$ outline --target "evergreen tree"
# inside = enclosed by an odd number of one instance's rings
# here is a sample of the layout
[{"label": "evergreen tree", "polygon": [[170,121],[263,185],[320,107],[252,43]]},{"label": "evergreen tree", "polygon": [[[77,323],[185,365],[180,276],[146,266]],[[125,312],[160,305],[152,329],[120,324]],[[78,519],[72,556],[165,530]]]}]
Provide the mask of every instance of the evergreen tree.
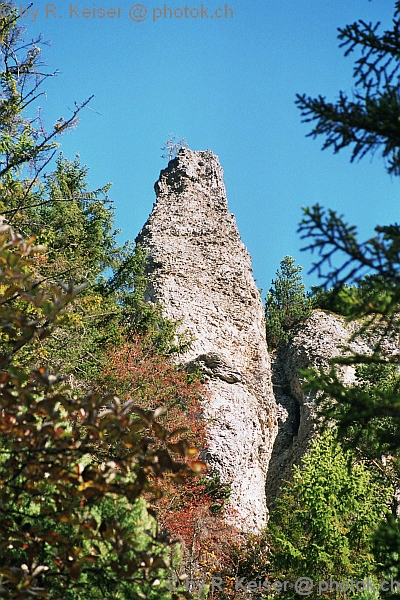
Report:
[{"label": "evergreen tree", "polygon": [[[384,516],[389,513],[390,491],[377,481],[374,473],[351,451],[344,451],[335,438],[334,431],[328,429],[314,440],[308,453],[304,456],[301,467],[294,467],[292,480],[284,487],[271,512],[267,528],[260,537],[250,536],[246,545],[240,549],[238,560],[238,575],[249,580],[261,579],[271,584],[275,581],[290,581],[284,596],[297,598],[301,592],[310,597],[328,596],[333,597],[345,597],[344,591],[327,588],[319,591],[318,582],[341,582],[353,580],[357,582],[375,574],[375,564],[373,556],[374,532]],[[307,594],[304,588],[299,592],[295,588],[296,580],[306,577],[312,580],[313,586]],[[254,598],[265,598],[267,594],[254,592]]]},{"label": "evergreen tree", "polygon": [[[167,473],[173,479],[200,469],[202,464],[187,460],[197,453],[186,440],[181,438],[182,430],[169,432],[158,420],[161,410],[143,410],[131,400],[124,404],[114,395],[87,394],[78,396],[43,364],[35,369],[17,365],[16,357],[35,339],[41,341],[49,335],[79,290],[71,286],[40,284],[33,275],[34,257],[43,252],[44,248],[34,246],[3,223],[0,230],[0,283],[2,294],[0,301],[0,515],[0,596],[14,600],[33,597],[50,598],[58,597],[87,600],[115,595],[124,600],[137,600],[141,598],[173,600],[165,584],[170,568],[170,546],[158,537],[156,525],[143,500],[156,493],[152,483]],[[179,454],[186,458],[178,461]]]},{"label": "evergreen tree", "polygon": [[355,61],[354,72],[355,86],[352,99],[348,97],[343,91],[339,91],[339,99],[334,103],[329,102],[321,95],[315,99],[304,94],[298,94],[296,102],[300,110],[305,122],[317,122],[308,135],[314,137],[321,135],[326,137],[323,148],[333,148],[335,153],[349,146],[352,150],[351,160],[364,157],[371,152],[381,150],[389,173],[400,175],[400,100],[398,92],[400,41],[400,2],[396,1],[392,28],[379,33],[380,23],[372,24],[362,20],[338,29],[338,37],[341,42],[340,47],[345,48],[345,57],[356,51],[361,51],[361,56]]},{"label": "evergreen tree", "polygon": [[[27,239],[34,235],[38,243],[47,245],[47,252],[36,257],[33,264],[36,280],[50,286],[57,281],[73,281],[86,286],[81,288],[80,295],[69,308],[68,314],[58,321],[59,329],[53,331],[53,339],[34,343],[32,348],[24,347],[24,357],[20,353],[15,360],[39,360],[46,357],[48,365],[83,379],[99,370],[99,349],[106,350],[108,341],[118,339],[118,327],[115,316],[117,304],[104,295],[97,285],[102,272],[116,263],[120,250],[116,242],[112,213],[107,196],[109,185],[88,193],[86,180],[87,168],[81,166],[78,159],[71,162],[59,155],[54,173],[46,173],[46,169],[58,150],[57,138],[76,125],[78,113],[89,101],[77,106],[68,119],[60,118],[47,133],[44,127],[39,108],[35,113],[35,104],[42,93],[43,82],[55,74],[46,72],[41,63],[40,37],[31,42],[24,43],[24,29],[20,26],[18,8],[8,1],[2,5],[0,23],[0,210],[10,224]],[[107,313],[115,318],[104,318]]]},{"label": "evergreen tree", "polygon": [[[108,198],[109,185],[88,192],[86,167],[59,155],[54,172],[45,172],[58,147],[56,137],[75,125],[79,111],[88,103],[78,104],[69,119],[59,119],[47,134],[40,117],[33,108],[46,78],[40,64],[40,40],[24,44],[16,6],[5,1],[0,17],[0,211],[15,228],[0,222],[0,495],[0,597],[19,599],[35,597],[82,599],[118,597],[123,600],[154,599],[172,600],[189,594],[169,591],[166,580],[171,572],[171,545],[160,533],[146,501],[160,493],[151,485],[167,472],[171,482],[203,467],[193,459],[196,452],[180,431],[171,432],[158,421],[161,409],[144,410],[131,400],[124,404],[113,394],[85,393],[89,384],[93,387],[105,363],[109,348],[139,331],[150,340],[146,349],[167,354],[178,348],[174,325],[162,317],[160,307],[143,307],[144,255],[128,243],[121,248],[116,242],[112,212]],[[73,386],[65,384],[66,375],[72,375]],[[34,235],[40,244],[33,246]]]},{"label": "evergreen tree", "polygon": [[268,345],[271,347],[277,347],[279,343],[287,343],[290,337],[290,334],[295,326],[310,316],[312,308],[312,303],[310,298],[305,291],[306,289],[300,274],[302,270],[302,266],[295,266],[295,260],[290,256],[285,256],[280,263],[280,270],[277,270],[277,279],[272,281],[272,285],[266,299],[266,329]]},{"label": "evergreen tree", "polygon": [[364,464],[356,461],[353,455],[344,452],[334,439],[333,432],[328,430],[315,440],[309,453],[303,459],[303,468],[295,467],[293,481],[284,491],[271,515],[267,537],[271,547],[272,568],[277,573],[282,573],[292,581],[305,574],[315,581],[327,580],[331,577],[338,582],[350,579],[361,580],[374,572],[375,566],[372,555],[372,541],[374,530],[388,512],[390,491],[379,486]]},{"label": "evergreen tree", "polygon": [[[346,436],[349,426],[359,434],[352,441],[368,440],[369,451],[381,456],[390,450],[390,455],[377,460],[382,464],[386,461],[398,461],[400,446],[399,392],[398,383],[390,386],[379,383],[379,376],[372,384],[373,372],[368,373],[369,384],[363,390],[359,383],[353,388],[343,385],[336,372],[335,363],[356,365],[361,376],[366,376],[365,368],[377,368],[380,373],[391,363],[396,373],[399,365],[399,355],[395,353],[388,356],[382,351],[384,338],[391,336],[397,337],[400,332],[400,225],[376,226],[376,236],[364,242],[359,241],[356,227],[348,224],[334,212],[318,205],[307,209],[299,228],[303,237],[308,239],[307,248],[317,252],[319,257],[313,268],[325,279],[325,286],[332,285],[337,292],[346,284],[359,284],[366,275],[370,276],[368,293],[365,298],[353,303],[349,316],[360,320],[359,334],[366,334],[374,344],[373,355],[349,355],[335,360],[329,373],[308,373],[309,386],[322,392],[328,418],[335,417]],[[400,100],[398,92],[400,61],[400,2],[396,1],[394,9],[394,16],[391,28],[380,33],[380,24],[368,24],[361,20],[339,30],[339,38],[347,56],[356,50],[361,51],[354,68],[355,86],[354,96],[351,100],[341,91],[337,103],[328,103],[322,95],[314,99],[301,94],[297,98],[297,103],[306,122],[317,122],[310,135],[314,137],[320,135],[327,136],[323,148],[332,147],[336,153],[348,146],[352,148],[352,161],[381,149],[388,173],[400,175]],[[393,516],[380,526],[376,544],[377,562],[382,576],[392,575],[397,580],[400,574],[398,565],[399,531],[397,518]],[[399,488],[399,479],[397,475],[395,487]]]}]

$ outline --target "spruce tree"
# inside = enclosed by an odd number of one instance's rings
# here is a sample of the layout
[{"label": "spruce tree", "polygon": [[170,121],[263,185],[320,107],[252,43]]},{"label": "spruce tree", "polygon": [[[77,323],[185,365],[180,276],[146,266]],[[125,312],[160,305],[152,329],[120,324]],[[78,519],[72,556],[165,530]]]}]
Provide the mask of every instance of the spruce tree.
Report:
[{"label": "spruce tree", "polygon": [[371,471],[351,453],[345,453],[335,439],[332,431],[328,430],[313,442],[310,452],[303,458],[303,468],[295,467],[293,481],[284,489],[270,518],[267,537],[271,550],[272,569],[277,573],[282,573],[293,582],[299,577],[308,576],[316,582],[330,580],[343,581],[348,579],[361,580],[374,573],[375,567],[372,555],[373,537],[374,531],[385,515],[389,513],[390,491],[378,485]]},{"label": "spruce tree", "polygon": [[277,346],[281,343],[287,343],[294,327],[299,323],[303,321],[310,316],[312,308],[312,302],[308,295],[300,274],[302,270],[302,266],[295,266],[295,260],[290,256],[285,256],[280,263],[280,270],[276,271],[277,279],[272,281],[272,285],[266,299],[266,329],[268,345],[272,348]]},{"label": "spruce tree", "polygon": [[[359,322],[359,332],[369,336],[374,345],[372,355],[348,355],[333,362],[330,372],[308,373],[309,387],[324,393],[321,397],[328,419],[335,418],[348,441],[349,426],[360,434],[352,440],[354,446],[361,440],[368,440],[369,446],[379,458],[390,450],[390,455],[382,460],[397,463],[400,449],[400,421],[399,417],[400,397],[398,386],[374,385],[371,394],[371,383],[363,391],[358,383],[353,389],[343,384],[336,372],[335,363],[355,365],[361,375],[362,365],[379,367],[381,373],[390,362],[398,370],[400,361],[397,353],[386,355],[383,351],[385,338],[400,334],[400,227],[397,223],[377,226],[375,236],[363,242],[359,240],[356,227],[347,223],[335,212],[317,205],[306,209],[299,230],[307,243],[306,249],[312,249],[318,256],[313,268],[324,278],[326,287],[331,286],[339,292],[345,284],[359,284],[369,275],[368,295],[353,304],[349,316]],[[354,69],[355,87],[351,98],[341,91],[337,102],[331,103],[322,96],[313,98],[303,95],[297,95],[297,102],[304,120],[315,124],[309,135],[326,137],[323,148],[332,148],[335,153],[349,146],[352,150],[352,161],[380,150],[389,174],[400,175],[400,99],[398,91],[400,68],[400,1],[394,5],[394,16],[390,29],[380,31],[380,23],[373,24],[360,20],[339,30],[339,37],[346,56],[358,51]],[[399,578],[398,551],[400,539],[397,514],[380,525],[376,540],[376,557],[381,576]]]}]

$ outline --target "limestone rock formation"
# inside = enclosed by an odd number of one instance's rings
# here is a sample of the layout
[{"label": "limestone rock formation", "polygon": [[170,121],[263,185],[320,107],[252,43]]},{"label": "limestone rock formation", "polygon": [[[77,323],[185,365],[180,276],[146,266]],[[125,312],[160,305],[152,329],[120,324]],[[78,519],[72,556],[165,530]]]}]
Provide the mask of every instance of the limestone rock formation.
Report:
[{"label": "limestone rock formation", "polygon": [[[310,318],[298,327],[296,332],[287,345],[280,348],[272,356],[274,393],[278,406],[278,434],[275,442],[267,480],[267,501],[270,508],[283,482],[290,479],[292,464],[298,464],[308,448],[315,430],[315,396],[304,392],[299,370],[314,367],[328,368],[329,360],[341,354],[348,341],[350,333],[344,318],[321,311],[314,311]],[[351,381],[354,371],[349,367],[343,375],[346,380]]]},{"label": "limestone rock formation", "polygon": [[230,511],[231,518],[248,530],[258,531],[266,524],[265,482],[271,453],[277,430],[276,406],[272,391],[270,363],[265,336],[264,309],[252,272],[250,256],[241,240],[234,217],[228,209],[222,169],[216,156],[210,151],[196,152],[183,148],[161,173],[155,188],[157,198],[150,216],[137,239],[149,257],[150,285],[147,294],[149,301],[159,301],[163,304],[166,316],[175,320],[183,319],[183,327],[193,335],[194,340],[190,351],[179,359],[191,368],[195,365],[201,368],[208,382],[209,396],[204,402],[204,414],[209,430],[207,460],[220,476],[222,482],[231,484]]},{"label": "limestone rock formation", "polygon": [[[312,367],[328,369],[330,359],[351,352],[357,354],[371,354],[379,338],[379,328],[375,329],[374,335],[360,331],[358,322],[347,322],[345,318],[334,314],[316,310],[306,322],[298,327],[296,332],[288,344],[280,349],[272,356],[274,393],[278,407],[278,433],[274,446],[267,479],[267,502],[270,509],[283,482],[289,479],[292,466],[301,462],[315,431],[316,419],[314,394],[306,393],[302,387],[302,381],[298,370]],[[395,332],[390,336],[387,331],[381,348],[387,355],[400,353]],[[338,370],[344,383],[351,384],[355,382],[355,368],[351,366],[341,366]]]}]

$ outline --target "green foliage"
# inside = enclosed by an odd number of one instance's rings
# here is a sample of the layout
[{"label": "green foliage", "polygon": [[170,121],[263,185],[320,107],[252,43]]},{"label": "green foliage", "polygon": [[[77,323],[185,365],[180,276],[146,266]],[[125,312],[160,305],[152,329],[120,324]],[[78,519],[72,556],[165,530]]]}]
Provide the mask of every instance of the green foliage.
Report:
[{"label": "green foliage", "polygon": [[168,320],[163,315],[163,308],[161,304],[149,302],[146,296],[148,284],[146,273],[147,257],[139,244],[133,248],[130,244],[125,244],[120,260],[115,266],[114,273],[105,286],[105,292],[113,294],[122,313],[123,332],[129,340],[138,334],[145,339],[150,348],[165,356],[185,352],[189,347],[192,341],[186,332],[179,331],[181,323]]},{"label": "green foliage", "polygon": [[[326,422],[336,422],[339,428],[339,432],[346,446],[356,448],[365,460],[375,463],[385,480],[385,485],[395,487],[400,474],[400,468],[398,455],[400,423],[399,411],[400,405],[400,376],[396,365],[382,361],[375,357],[350,357],[340,359],[340,364],[354,364],[357,377],[356,383],[351,386],[344,384],[335,367],[338,361],[334,362],[330,371],[312,369],[303,373],[307,379],[306,389],[318,390],[322,393],[319,400]],[[387,457],[382,461],[382,455]]]},{"label": "green foliage", "polygon": [[79,166],[79,159],[70,162],[59,155],[54,173],[45,174],[45,169],[58,150],[57,137],[75,126],[78,113],[87,103],[77,105],[70,118],[58,120],[49,133],[45,131],[39,110],[35,115],[34,105],[42,94],[41,85],[52,73],[47,73],[40,61],[40,38],[26,44],[23,39],[24,30],[19,25],[18,10],[7,2],[2,4],[2,13],[0,19],[0,79],[1,83],[0,140],[0,208],[10,224],[27,239],[35,235],[39,244],[45,244],[49,250],[36,258],[34,265],[36,283],[43,282],[49,287],[58,280],[75,281],[76,285],[85,284],[87,288],[57,323],[59,328],[53,328],[53,338],[32,347],[25,346],[16,359],[24,364],[46,357],[48,365],[81,379],[94,375],[99,370],[100,354],[97,348],[107,349],[107,342],[116,341],[119,334],[117,320],[104,318],[105,314],[115,312],[115,302],[103,298],[100,289],[93,289],[103,269],[111,268],[119,251],[112,228],[112,212],[107,199],[108,186],[88,193],[86,180],[87,168]]},{"label": "green foliage", "polygon": [[380,311],[384,312],[389,304],[390,305],[392,297],[395,293],[394,289],[391,290],[387,282],[381,277],[377,275],[368,275],[363,279],[359,280],[353,285],[343,284],[330,289],[320,286],[312,286],[312,302],[314,308],[318,308],[351,318],[356,318],[361,314],[367,315],[373,307],[380,307]]},{"label": "green foliage", "polygon": [[[300,467],[294,467],[292,479],[283,489],[272,510],[267,527],[262,534],[248,536],[244,546],[237,545],[233,549],[233,559],[237,565],[237,576],[248,581],[255,580],[266,581],[271,585],[276,581],[289,581],[284,596],[299,598],[294,585],[299,578],[309,577],[315,585],[307,596],[319,597],[318,583],[324,581],[361,581],[368,576],[375,582],[375,564],[373,551],[377,543],[375,529],[389,510],[391,492],[375,480],[375,473],[351,451],[344,451],[337,441],[333,430],[328,428],[314,440]],[[333,590],[325,594],[331,597],[345,597],[342,592]],[[254,591],[254,598],[265,598],[267,594]]]},{"label": "green foliage", "polygon": [[337,289],[332,288],[327,290],[322,287],[316,286],[312,286],[312,297],[313,307],[316,309],[320,309],[344,316],[349,316],[352,311],[352,307],[358,298],[358,290],[357,286],[352,286],[344,285]]},{"label": "green foliage", "polygon": [[[400,332],[400,228],[398,224],[375,227],[376,235],[363,242],[359,241],[356,227],[348,224],[332,210],[327,211],[318,205],[306,209],[299,230],[308,241],[307,248],[319,254],[313,268],[325,279],[325,289],[332,285],[335,290],[341,290],[345,284],[361,286],[360,290],[348,294],[346,312],[351,319],[358,319],[359,328],[354,337],[362,335],[371,341],[372,355],[350,354],[333,361],[329,373],[311,371],[307,376],[309,388],[323,393],[320,397],[326,418],[336,420],[345,440],[368,458],[383,475],[392,487],[399,488],[399,467],[400,433],[399,354],[384,350],[387,341],[394,346]],[[307,123],[315,120],[316,124],[310,134],[314,137],[321,134],[327,137],[323,148],[332,147],[336,153],[346,147],[352,147],[352,161],[381,149],[389,173],[400,175],[400,101],[398,96],[400,4],[396,1],[391,29],[379,33],[380,24],[368,24],[361,20],[338,31],[347,56],[356,49],[362,51],[354,67],[355,86],[354,100],[349,100],[342,91],[336,104],[327,103],[322,96],[314,99],[298,95],[297,102]],[[379,525],[375,540],[375,548],[378,572],[385,577],[398,573],[399,539],[398,521],[393,516]],[[336,367],[343,364],[355,366],[358,379],[354,386],[344,386]],[[397,501],[394,497],[392,511],[397,514]],[[362,288],[362,281],[367,281],[366,290]]]},{"label": "green foliage", "polygon": [[333,148],[335,154],[347,146],[352,148],[351,162],[381,148],[383,157],[387,160],[387,171],[396,175],[400,174],[400,154],[399,150],[400,128],[400,104],[398,88],[400,42],[398,33],[400,25],[400,3],[396,1],[392,28],[380,33],[380,23],[372,24],[362,20],[338,29],[341,42],[340,47],[345,48],[345,57],[359,50],[361,55],[355,62],[354,71],[355,86],[352,100],[342,91],[339,92],[339,99],[334,103],[327,102],[321,94],[316,98],[309,97],[305,94],[297,95],[297,103],[305,122],[317,122],[309,136],[316,137],[322,135],[327,137],[322,149]]},{"label": "green foliage", "polygon": [[36,207],[31,207],[25,224],[20,218],[19,226],[30,235],[35,235],[38,241],[47,245],[47,251],[36,264],[38,280],[50,283],[65,277],[85,286],[79,297],[70,308],[68,315],[54,332],[42,349],[42,354],[51,368],[61,370],[80,380],[89,380],[97,375],[101,368],[103,354],[113,344],[117,344],[121,339],[121,312],[114,298],[104,293],[102,282],[102,274],[105,269],[112,269],[120,258],[120,249],[116,241],[117,231],[113,231],[113,211],[107,199],[108,186],[91,192],[87,191],[87,168],[80,165],[78,156],[74,161],[69,161],[60,154],[57,159],[55,171],[47,175],[40,193],[41,200]]},{"label": "green foliage", "polygon": [[[91,518],[95,520],[98,528],[102,527],[104,531],[101,541],[98,542],[99,554],[97,561],[92,563],[92,567],[82,572],[75,586],[68,589],[56,579],[51,582],[51,593],[56,597],[61,597],[67,600],[96,600],[113,596],[126,600],[137,600],[144,597],[150,600],[172,600],[172,595],[169,588],[170,567],[176,566],[171,559],[172,549],[157,541],[156,521],[149,513],[146,503],[141,498],[132,504],[124,498],[109,495],[90,509]],[[148,556],[152,555],[154,563],[152,576],[147,579],[139,574],[134,582],[122,579],[118,580],[115,576],[115,570],[109,566],[111,553],[115,561],[119,558],[113,547],[113,541],[108,538],[117,520],[121,538],[131,538],[134,542],[135,552],[131,551],[124,555],[124,565],[136,559],[135,553],[147,553]],[[74,528],[69,523],[57,528],[64,535],[74,536]],[[92,555],[93,540],[83,539],[81,543],[88,556]],[[44,552],[43,559],[49,558]]]},{"label": "green foliage", "polygon": [[[148,344],[162,354],[167,355],[187,348],[189,341],[185,333],[177,333],[177,325],[162,316],[162,307],[145,301],[147,282],[145,275],[146,257],[140,248],[128,242],[121,248],[116,241],[117,231],[113,229],[113,209],[107,196],[109,185],[88,192],[87,175],[88,169],[80,164],[78,156],[74,161],[69,161],[60,154],[57,159],[55,171],[47,175],[38,197],[36,206],[30,206],[29,211],[20,214],[19,227],[29,235],[35,235],[38,241],[47,245],[47,251],[36,262],[37,278],[50,284],[63,277],[73,279],[76,284],[84,284],[85,287],[46,343],[42,345],[41,356],[47,360],[48,366],[73,376],[77,382],[93,381],[101,372],[111,348],[122,343],[124,337],[139,334],[146,337]],[[104,272],[111,273],[111,277],[105,278]]]},{"label": "green foliage", "polygon": [[267,339],[269,347],[276,347],[281,343],[287,343],[295,326],[309,317],[312,310],[312,303],[311,299],[307,294],[300,274],[302,270],[302,266],[295,266],[295,261],[291,256],[286,256],[281,260],[280,269],[276,273],[278,278],[272,281],[273,287],[270,288],[266,300],[266,327]]},{"label": "green foliage", "polygon": [[37,236],[37,241],[48,244],[47,263],[40,271],[54,277],[61,276],[74,279],[78,284],[83,281],[93,283],[104,270],[113,266],[119,249],[115,238],[118,231],[113,231],[113,209],[107,196],[110,184],[93,191],[87,191],[87,167],[80,165],[79,156],[73,161],[69,161],[60,153],[56,161],[56,169],[46,176],[42,204],[37,209],[36,219],[29,233]]},{"label": "green foliage", "polygon": [[374,571],[372,552],[372,533],[388,510],[390,492],[381,488],[363,463],[355,461],[353,454],[345,453],[334,439],[332,431],[327,430],[312,445],[310,452],[304,458],[302,468],[295,467],[292,481],[284,491],[271,515],[267,531],[267,539],[271,549],[271,571],[294,582],[298,577],[306,575],[316,581],[333,579],[340,582],[351,578],[359,581]]},{"label": "green foliage", "polygon": [[[184,440],[176,440],[177,432],[170,432],[157,421],[160,409],[144,411],[131,401],[123,405],[117,397],[96,395],[76,396],[69,386],[43,366],[29,371],[14,366],[14,358],[25,346],[46,338],[79,289],[39,284],[33,277],[34,257],[44,249],[36,248],[3,224],[0,234],[0,283],[2,294],[0,305],[0,321],[3,346],[0,356],[0,540],[0,595],[11,600],[39,596],[43,598],[58,597],[87,600],[115,595],[121,598],[174,598],[160,579],[165,579],[170,567],[169,548],[158,539],[156,528],[141,498],[154,492],[151,482],[168,472],[172,478],[190,474],[191,468],[170,455],[180,453],[188,458],[196,451]],[[38,319],[32,319],[31,308],[38,313]]]},{"label": "green foliage", "polygon": [[212,515],[221,515],[226,504],[231,496],[232,490],[230,485],[222,483],[219,474],[216,472],[211,472],[205,477],[199,480],[199,484],[204,484],[204,493],[208,495],[211,501],[209,509]]},{"label": "green foliage", "polygon": [[[365,279],[365,292],[371,296],[370,301],[358,303],[359,312],[389,315],[396,311],[400,303],[399,256],[400,230],[399,225],[377,226],[374,230],[379,234],[361,244],[357,238],[357,230],[355,226],[350,226],[332,210],[326,211],[320,206],[316,204],[313,208],[304,208],[304,217],[299,226],[299,230],[302,238],[310,238],[310,242],[303,250],[316,251],[319,256],[312,269],[325,279],[325,288],[332,286],[336,291],[341,289],[344,284],[359,284]],[[347,259],[339,266],[334,265],[335,259],[344,255]],[[330,267],[328,273],[322,275],[323,270],[326,266]]]},{"label": "green foliage", "polygon": [[[56,162],[56,170],[46,177],[43,201],[35,210],[34,226],[24,227],[40,241],[48,244],[48,251],[37,265],[38,277],[47,281],[56,281],[61,277],[71,277],[77,283],[85,284],[85,288],[77,299],[60,327],[55,330],[43,349],[49,365],[67,374],[71,374],[79,381],[93,381],[101,372],[107,360],[107,355],[113,347],[120,345],[124,339],[138,334],[145,337],[149,346],[165,356],[180,351],[188,347],[189,341],[184,333],[178,334],[177,325],[162,316],[162,306],[144,301],[148,282],[145,275],[146,257],[141,249],[128,242],[120,248],[116,239],[117,231],[113,229],[113,209],[107,197],[109,184],[94,191],[87,191],[87,167],[81,166],[78,157],[73,161],[69,161],[60,154]],[[105,272],[112,274],[107,278]]]},{"label": "green foliage", "polygon": [[[400,523],[398,519],[395,515],[390,515],[387,520],[380,524],[374,536],[374,554],[379,568],[380,576],[385,580],[390,582],[392,577],[394,581],[399,581],[400,571],[399,563],[400,553]],[[398,598],[398,590],[394,596]]]}]

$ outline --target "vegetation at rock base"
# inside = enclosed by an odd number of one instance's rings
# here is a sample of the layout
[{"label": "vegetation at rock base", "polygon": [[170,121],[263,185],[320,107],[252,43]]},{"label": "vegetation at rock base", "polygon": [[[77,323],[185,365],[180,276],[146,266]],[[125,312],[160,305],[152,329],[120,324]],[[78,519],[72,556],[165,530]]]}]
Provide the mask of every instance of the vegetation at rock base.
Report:
[{"label": "vegetation at rock base", "polygon": [[[161,480],[153,480],[152,485],[158,492],[158,496],[149,502],[155,511],[160,525],[174,540],[178,540],[181,545],[183,564],[191,580],[211,575],[226,560],[228,541],[238,535],[233,527],[228,526],[223,520],[224,508],[230,494],[229,486],[222,484],[217,474],[207,470],[202,477],[181,476],[177,483],[176,477],[167,475]],[[198,417],[202,413],[201,402],[206,394],[197,374],[191,374],[168,363],[163,356],[149,351],[145,337],[137,336],[112,353],[98,384],[101,389],[110,390],[128,402],[132,394],[142,410],[154,410],[158,403],[166,407],[165,413],[159,417],[159,423],[185,434],[185,438],[191,445],[206,449],[206,423]],[[179,567],[175,572],[177,578],[180,572]]]},{"label": "vegetation at rock base", "polygon": [[3,225],[0,240],[0,282],[2,293],[0,316],[4,344],[1,354],[0,494],[1,530],[0,557],[1,595],[8,598],[49,597],[87,598],[118,593],[121,598],[140,598],[139,590],[149,598],[173,598],[167,589],[160,596],[160,581],[165,580],[171,567],[169,547],[162,543],[152,516],[142,498],[157,492],[151,482],[167,472],[172,479],[201,469],[201,463],[189,460],[197,451],[176,431],[168,431],[158,420],[161,410],[143,410],[131,400],[122,404],[117,396],[96,394],[76,395],[60,375],[54,375],[44,366],[34,369],[15,365],[15,358],[31,341],[45,339],[80,290],[71,286],[43,286],[34,280],[31,268],[33,257],[44,249],[24,240],[7,225]]},{"label": "vegetation at rock base", "polygon": [[[329,581],[331,577],[336,581],[361,581],[368,576],[374,577],[375,567],[372,551],[374,542],[374,531],[388,511],[393,491],[376,480],[376,475],[351,452],[344,452],[336,440],[333,430],[327,430],[313,442],[309,453],[305,456],[301,467],[295,467],[292,480],[284,488],[271,514],[267,528],[262,536],[250,538],[245,546],[237,549],[238,575],[248,581],[257,580],[265,581],[271,585],[275,581],[290,581],[286,595],[293,598],[298,597],[293,585],[299,578],[307,576],[315,582]],[[316,585],[309,597],[318,597],[318,585]],[[264,593],[255,592],[255,598],[265,597]],[[340,596],[340,591],[329,596]]]},{"label": "vegetation at rock base", "polygon": [[335,440],[332,432],[328,430],[314,442],[309,453],[304,459],[303,469],[295,468],[293,480],[282,494],[271,517],[268,539],[272,557],[272,568],[278,573],[284,573],[293,581],[305,573],[315,581],[327,581],[334,572],[336,580],[344,581],[353,578],[359,581],[374,573],[375,566],[372,556],[372,533],[387,512],[393,490],[374,480],[374,474],[351,453],[345,454]]}]

